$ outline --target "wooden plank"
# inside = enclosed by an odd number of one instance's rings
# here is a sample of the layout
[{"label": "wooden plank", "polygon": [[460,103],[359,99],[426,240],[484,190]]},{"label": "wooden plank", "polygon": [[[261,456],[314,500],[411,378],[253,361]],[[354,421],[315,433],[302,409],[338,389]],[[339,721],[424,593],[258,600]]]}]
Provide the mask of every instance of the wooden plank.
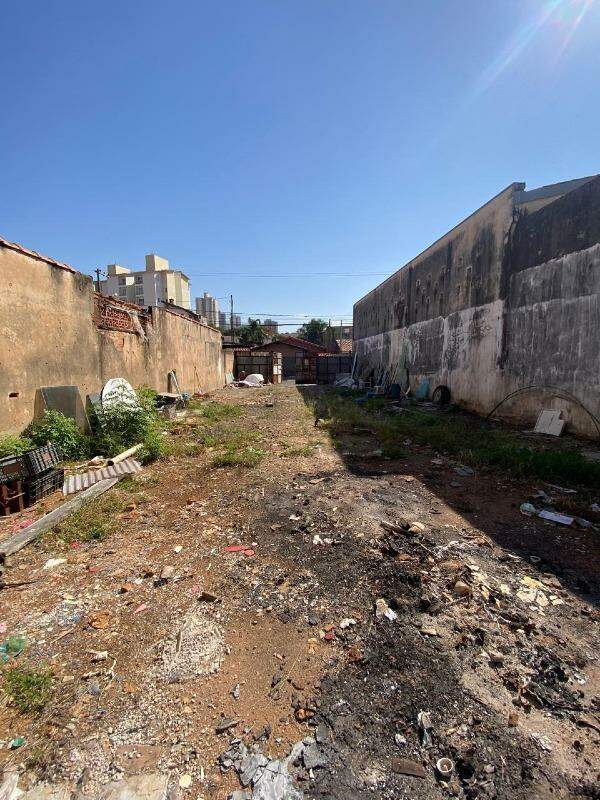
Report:
[{"label": "wooden plank", "polygon": [[32,524],[22,531],[0,543],[0,562],[4,561],[5,557],[15,553],[37,538],[46,531],[54,527],[88,501],[93,500],[117,483],[119,479],[118,477],[104,480],[95,484],[71,500],[65,503]]}]

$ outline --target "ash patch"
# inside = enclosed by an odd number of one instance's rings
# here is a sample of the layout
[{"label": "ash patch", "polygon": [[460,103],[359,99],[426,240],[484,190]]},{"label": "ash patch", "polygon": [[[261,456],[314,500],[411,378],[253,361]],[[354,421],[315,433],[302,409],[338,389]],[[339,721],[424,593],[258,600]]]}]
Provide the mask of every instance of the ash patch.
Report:
[{"label": "ash patch", "polygon": [[166,640],[162,654],[162,662],[158,669],[157,677],[162,677],[169,681],[189,679],[212,674],[218,671],[223,661],[225,651],[222,627],[195,609],[186,615],[180,628]]}]

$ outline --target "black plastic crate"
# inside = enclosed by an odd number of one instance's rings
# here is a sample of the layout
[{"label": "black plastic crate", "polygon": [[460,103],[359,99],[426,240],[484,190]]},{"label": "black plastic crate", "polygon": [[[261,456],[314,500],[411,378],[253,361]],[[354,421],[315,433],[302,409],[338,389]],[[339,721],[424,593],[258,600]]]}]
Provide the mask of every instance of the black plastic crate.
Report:
[{"label": "black plastic crate", "polygon": [[8,456],[0,459],[0,484],[7,483],[12,481],[26,478],[28,474],[22,456]]},{"label": "black plastic crate", "polygon": [[41,476],[29,479],[25,486],[25,491],[27,504],[30,505],[36,502],[43,497],[57,490],[62,488],[64,481],[64,469],[53,469],[49,472]]},{"label": "black plastic crate", "polygon": [[29,451],[24,454],[23,458],[30,476],[35,476],[40,475],[59,464],[62,460],[62,454],[59,448],[53,442]]}]

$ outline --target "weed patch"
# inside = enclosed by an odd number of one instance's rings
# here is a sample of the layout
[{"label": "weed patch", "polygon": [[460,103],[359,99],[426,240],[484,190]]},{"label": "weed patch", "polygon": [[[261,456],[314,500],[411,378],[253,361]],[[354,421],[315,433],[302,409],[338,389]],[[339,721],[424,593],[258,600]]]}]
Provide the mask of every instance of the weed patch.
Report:
[{"label": "weed patch", "polygon": [[214,467],[236,466],[251,467],[255,467],[260,463],[266,454],[264,450],[252,447],[247,447],[240,449],[230,448],[214,456],[211,463]]},{"label": "weed patch", "polygon": [[122,512],[127,502],[131,502],[131,490],[126,485],[122,490],[115,486],[108,492],[85,504],[46,535],[55,539],[58,544],[69,544],[73,542],[82,542],[99,541],[104,539],[114,531],[117,522],[116,515]]},{"label": "weed patch", "polygon": [[377,397],[360,406],[348,398],[333,392],[320,399],[319,414],[327,417],[326,424],[334,441],[359,429],[367,427],[373,431],[382,445],[383,454],[391,458],[404,458],[407,454],[401,445],[407,438],[418,444],[429,446],[474,467],[489,466],[512,475],[537,477],[548,481],[570,483],[593,487],[600,485],[600,463],[587,459],[574,447],[566,443],[555,448],[532,447],[525,444],[510,431],[495,429],[476,419],[447,413],[431,413],[416,408],[403,410],[401,414],[387,415],[383,402]]},{"label": "weed patch", "polygon": [[237,417],[241,415],[242,411],[241,407],[237,405],[225,403],[221,403],[213,401],[207,402],[191,401],[190,408],[195,411],[208,423],[215,423],[225,419]]},{"label": "weed patch", "polygon": [[7,668],[4,672],[4,691],[11,701],[21,712],[26,713],[40,711],[51,700],[53,692],[53,681],[52,672],[45,670],[36,670],[23,666]]},{"label": "weed patch", "polygon": [[308,456],[313,455],[316,445],[308,444],[307,445],[296,447],[288,447],[282,452],[280,454],[281,457]]}]

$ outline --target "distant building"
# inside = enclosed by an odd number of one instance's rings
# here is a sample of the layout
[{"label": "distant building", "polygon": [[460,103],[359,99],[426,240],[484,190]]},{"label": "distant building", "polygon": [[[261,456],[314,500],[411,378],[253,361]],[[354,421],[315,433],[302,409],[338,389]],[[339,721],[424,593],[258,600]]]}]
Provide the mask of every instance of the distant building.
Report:
[{"label": "distant building", "polygon": [[102,294],[112,296],[146,307],[151,306],[158,306],[166,302],[171,302],[184,308],[190,309],[190,280],[182,271],[170,269],[168,260],[155,254],[150,254],[145,256],[146,270],[136,271],[117,264],[107,265],[107,278],[100,283]]},{"label": "distant building", "polygon": [[324,336],[323,340],[325,344],[331,352],[342,353],[351,353],[353,350],[353,325],[333,325],[326,328],[324,332]]},{"label": "distant building", "polygon": [[298,370],[303,368],[305,360],[307,364],[309,359],[321,353],[326,352],[326,348],[324,347],[290,335],[286,335],[275,341],[252,347],[252,351],[263,351],[280,353],[282,357],[282,374],[284,379],[288,379],[297,378]]},{"label": "distant building", "polygon": [[207,324],[217,328],[220,324],[219,302],[208,293],[205,291],[203,297],[197,297],[195,301],[196,309],[196,313],[207,320]]},{"label": "distant building", "polygon": [[275,335],[278,334],[278,322],[274,320],[270,319],[265,319],[261,324],[261,326],[265,331],[271,335]]},{"label": "distant building", "polygon": [[[230,314],[223,311],[219,311],[218,314],[219,321],[218,322],[218,326],[223,329],[230,329],[231,325],[231,318]],[[242,327],[241,316],[237,314],[233,314],[233,325],[234,329],[238,329]]]}]

